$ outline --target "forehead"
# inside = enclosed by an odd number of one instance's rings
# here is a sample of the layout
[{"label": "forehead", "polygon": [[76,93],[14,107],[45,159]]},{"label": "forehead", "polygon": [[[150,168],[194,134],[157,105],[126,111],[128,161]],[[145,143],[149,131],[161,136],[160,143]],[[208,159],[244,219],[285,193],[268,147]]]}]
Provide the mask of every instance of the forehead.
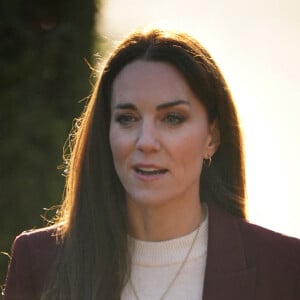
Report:
[{"label": "forehead", "polygon": [[168,63],[142,60],[137,60],[125,66],[116,77],[112,86],[112,102],[124,100],[129,101],[135,101],[139,99],[146,99],[150,101],[157,99],[161,101],[177,100],[180,98],[185,98],[181,100],[188,98],[195,97],[184,77],[176,68],[176,67]]}]

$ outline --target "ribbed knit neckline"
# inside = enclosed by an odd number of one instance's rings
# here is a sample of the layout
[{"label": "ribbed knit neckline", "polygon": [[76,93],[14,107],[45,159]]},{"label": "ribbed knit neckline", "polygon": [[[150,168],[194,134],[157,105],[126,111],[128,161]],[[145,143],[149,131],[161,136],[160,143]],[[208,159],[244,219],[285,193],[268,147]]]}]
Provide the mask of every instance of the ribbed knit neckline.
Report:
[{"label": "ribbed knit neckline", "polygon": [[206,254],[207,249],[208,229],[208,214],[207,212],[205,218],[200,225],[200,229],[197,228],[192,232],[184,236],[170,240],[164,241],[152,242],[139,240],[129,237],[130,241],[133,245],[132,265],[150,266],[153,267],[168,265],[173,264],[179,264],[182,262],[186,255],[196,234],[198,233],[195,243],[189,257],[189,260],[194,260],[192,259],[198,258]]}]

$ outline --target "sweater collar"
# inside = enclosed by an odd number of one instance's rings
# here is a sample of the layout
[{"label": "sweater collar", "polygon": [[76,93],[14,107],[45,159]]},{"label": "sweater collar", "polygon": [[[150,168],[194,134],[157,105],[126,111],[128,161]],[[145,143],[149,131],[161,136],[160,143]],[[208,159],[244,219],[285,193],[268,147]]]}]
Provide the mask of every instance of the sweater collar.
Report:
[{"label": "sweater collar", "polygon": [[199,228],[197,228],[192,232],[184,236],[169,240],[156,242],[143,241],[128,237],[131,245],[133,245],[132,249],[132,263],[138,265],[143,265],[160,266],[181,263],[185,257],[194,238],[197,233],[198,233],[196,240],[191,253],[189,259],[194,259],[206,255],[207,248],[208,230],[208,213]]}]

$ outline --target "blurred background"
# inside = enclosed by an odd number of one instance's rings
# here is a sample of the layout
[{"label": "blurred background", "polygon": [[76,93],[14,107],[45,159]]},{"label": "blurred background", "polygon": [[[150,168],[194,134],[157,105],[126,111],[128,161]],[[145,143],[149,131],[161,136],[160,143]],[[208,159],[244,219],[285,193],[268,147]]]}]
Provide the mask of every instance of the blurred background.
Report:
[{"label": "blurred background", "polygon": [[[60,203],[64,184],[63,170],[57,167],[62,164],[62,148],[70,130],[73,118],[78,116],[84,105],[84,99],[89,95],[91,88],[89,67],[85,60],[91,62],[99,40],[95,33],[95,16],[97,9],[101,9],[101,4],[93,0],[82,1],[78,0],[67,1],[51,0],[1,0],[0,5],[0,166],[0,251],[9,253],[14,236],[27,229],[40,227],[45,223],[40,216],[46,214],[44,209]],[[7,256],[0,254],[0,285],[4,282],[8,260]]]},{"label": "blurred background", "polygon": [[[93,80],[89,65],[96,65],[96,53],[103,57],[119,40],[137,27],[147,25],[160,25],[186,31],[195,36],[210,52],[223,71],[236,102],[241,119],[244,133],[247,159],[248,217],[250,221],[277,231],[300,238],[300,191],[299,187],[300,153],[299,133],[300,129],[300,72],[300,2],[296,0],[213,0],[209,1],[195,0],[138,1],[134,0],[76,0],[70,1],[48,0],[1,0],[0,6],[0,251],[9,253],[14,237],[24,230],[43,226],[45,210],[61,202],[64,183],[63,170],[58,168],[62,163],[62,149],[75,117],[79,115],[91,90]],[[0,284],[4,282],[8,259],[6,255],[0,253]]]}]

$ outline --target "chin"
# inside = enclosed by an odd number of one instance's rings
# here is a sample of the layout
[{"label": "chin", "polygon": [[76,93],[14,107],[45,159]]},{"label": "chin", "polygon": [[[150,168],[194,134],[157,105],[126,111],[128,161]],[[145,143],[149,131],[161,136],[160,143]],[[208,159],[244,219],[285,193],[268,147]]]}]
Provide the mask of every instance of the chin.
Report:
[{"label": "chin", "polygon": [[152,206],[154,207],[163,205],[172,200],[167,195],[163,197],[160,193],[150,192],[146,192],[148,193],[140,193],[132,195],[127,196],[127,201],[130,201],[139,205],[143,205],[151,207]]}]

